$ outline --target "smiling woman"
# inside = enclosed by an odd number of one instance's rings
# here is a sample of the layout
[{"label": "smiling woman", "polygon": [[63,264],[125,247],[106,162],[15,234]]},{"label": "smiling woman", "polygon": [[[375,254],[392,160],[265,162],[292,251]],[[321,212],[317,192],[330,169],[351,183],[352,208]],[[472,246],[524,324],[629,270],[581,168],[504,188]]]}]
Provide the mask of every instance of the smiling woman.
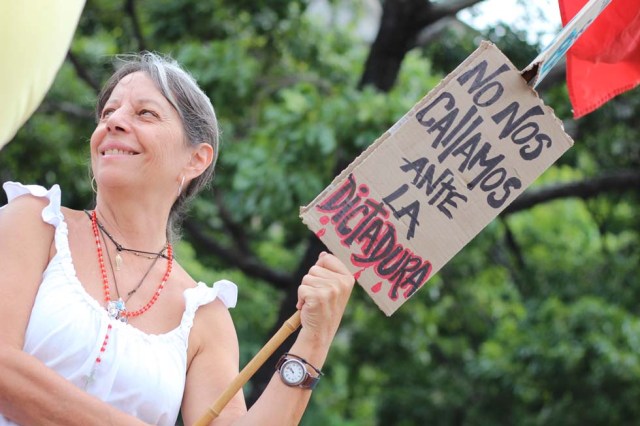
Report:
[{"label": "smiling woman", "polygon": [[[184,134],[183,140],[186,145],[194,146],[202,142],[208,143],[212,149],[212,158],[207,168],[184,187],[172,208],[168,225],[170,234],[176,231],[177,222],[185,207],[209,182],[213,175],[219,152],[219,131],[215,112],[208,98],[200,89],[194,79],[174,61],[165,59],[148,52],[140,58],[124,55],[118,56],[122,64],[107,82],[98,97],[96,108],[96,120],[101,123],[114,112],[118,94],[112,99],[113,92],[124,78],[136,78],[133,73],[142,73],[136,77],[145,81],[145,89],[151,84],[157,96],[152,97],[144,90],[139,89],[136,114],[158,115],[160,111],[166,112],[165,118],[177,119]],[[99,124],[94,134],[100,129]],[[144,108],[147,104],[151,108]],[[167,107],[173,111],[166,111]],[[135,83],[130,87],[135,88]],[[184,184],[181,177],[180,182]]]},{"label": "smiling woman", "polygon": [[[60,187],[45,188],[9,182],[4,185],[10,202],[0,210],[0,304],[4,319],[0,326],[0,424],[174,424],[180,411],[186,424],[195,422],[238,373],[238,342],[228,309],[236,304],[236,285],[223,279],[210,287],[194,280],[173,258],[174,232],[185,204],[210,182],[218,153],[218,129],[213,106],[190,75],[171,59],[147,53],[126,58],[101,92],[96,109],[97,125],[91,137],[91,164],[96,186],[96,206],[90,211],[76,211],[60,206]],[[260,424],[266,419],[275,424],[296,424],[301,418],[317,379],[339,324],[355,280],[337,258],[324,252],[301,282],[298,303],[303,327],[288,356],[304,359],[308,380],[296,383],[275,376],[257,403],[247,412],[242,393],[238,392],[213,424]]]},{"label": "smiling woman", "polygon": [[[212,170],[212,160],[217,142],[217,134],[213,134],[213,143],[192,143],[186,138],[179,113],[161,93],[148,75],[140,70],[127,75],[114,87],[102,110],[98,112],[100,118],[91,138],[92,168],[99,189],[102,185],[118,189],[120,196],[128,197],[127,192],[145,193],[145,197],[151,197],[155,191],[158,201],[166,197],[166,190],[173,187],[172,193],[176,195],[174,212],[178,212],[182,204],[204,185],[197,185],[197,179],[208,179],[203,171]],[[170,216],[169,227],[175,224],[176,218]],[[212,123],[216,122],[211,109]],[[198,141],[212,140],[203,138]]]}]

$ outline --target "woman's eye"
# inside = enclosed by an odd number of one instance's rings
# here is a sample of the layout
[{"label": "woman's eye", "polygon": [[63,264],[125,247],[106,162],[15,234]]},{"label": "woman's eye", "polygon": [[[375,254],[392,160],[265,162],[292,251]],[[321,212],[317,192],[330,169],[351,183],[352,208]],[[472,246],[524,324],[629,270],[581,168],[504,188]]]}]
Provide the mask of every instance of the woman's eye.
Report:
[{"label": "woman's eye", "polygon": [[139,115],[143,116],[147,116],[158,117],[158,115],[153,111],[145,109],[144,109],[139,112]]},{"label": "woman's eye", "polygon": [[113,112],[114,110],[110,108],[111,109],[105,109],[102,111],[101,118],[104,119],[108,118]]}]

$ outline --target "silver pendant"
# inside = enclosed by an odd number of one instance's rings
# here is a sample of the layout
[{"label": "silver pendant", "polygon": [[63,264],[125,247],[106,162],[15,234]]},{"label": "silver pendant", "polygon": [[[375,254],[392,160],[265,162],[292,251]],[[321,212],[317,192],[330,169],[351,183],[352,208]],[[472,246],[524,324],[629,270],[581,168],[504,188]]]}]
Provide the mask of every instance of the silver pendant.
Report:
[{"label": "silver pendant", "polygon": [[107,305],[107,311],[109,318],[121,321],[122,322],[127,323],[126,309],[125,302],[120,298],[117,300],[110,300]]}]

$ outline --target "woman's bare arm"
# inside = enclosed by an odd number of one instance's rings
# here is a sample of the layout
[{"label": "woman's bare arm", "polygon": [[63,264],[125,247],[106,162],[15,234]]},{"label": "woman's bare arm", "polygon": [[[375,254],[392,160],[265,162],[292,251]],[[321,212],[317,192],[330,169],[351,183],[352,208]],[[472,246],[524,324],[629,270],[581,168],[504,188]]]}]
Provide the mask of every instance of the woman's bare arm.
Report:
[{"label": "woman's bare arm", "polygon": [[[234,326],[228,310],[219,299],[210,304],[200,307],[197,312],[189,339],[189,350],[195,350],[187,372],[186,384],[182,407],[182,413],[184,424],[190,426],[195,422],[224,390],[238,373],[239,369],[239,348]],[[218,419],[220,425],[228,423],[245,414],[247,410],[242,393],[240,391],[227,405]]]},{"label": "woman's bare arm", "polygon": [[[347,304],[355,280],[341,261],[329,254],[322,254],[304,279],[299,289],[298,308],[301,312],[302,329],[289,352],[304,358],[310,363],[321,370]],[[210,339],[200,342],[202,349],[194,358],[187,375],[187,385],[183,407],[183,418],[186,425],[191,425],[204,414],[206,410],[225,389],[227,384],[238,374],[238,357],[237,342],[230,318],[220,322],[221,314],[217,319],[214,315],[199,319],[215,327]],[[302,417],[310,399],[312,390],[286,386],[275,372],[270,382],[256,403],[246,412],[244,401],[240,392],[227,406],[211,425],[253,425],[258,424],[297,425]]]},{"label": "woman's bare arm", "polygon": [[27,325],[36,295],[50,256],[54,233],[53,227],[43,222],[40,215],[48,201],[27,195],[17,198],[0,211],[0,289],[0,309],[3,319],[0,323],[0,414],[21,425],[76,425],[99,424],[144,424],[136,419],[121,412],[78,388],[50,369],[34,357],[22,352]]}]

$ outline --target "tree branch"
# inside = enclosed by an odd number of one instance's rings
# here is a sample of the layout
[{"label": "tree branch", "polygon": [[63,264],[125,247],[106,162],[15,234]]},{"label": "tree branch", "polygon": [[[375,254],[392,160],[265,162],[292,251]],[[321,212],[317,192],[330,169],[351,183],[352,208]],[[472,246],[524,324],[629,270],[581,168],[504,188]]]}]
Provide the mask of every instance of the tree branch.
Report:
[{"label": "tree branch", "polygon": [[141,51],[147,50],[145,40],[142,34],[141,28],[137,14],[135,8],[135,0],[126,0],[125,5],[125,11],[130,17],[135,38],[136,38],[138,46],[138,50]]},{"label": "tree branch", "polygon": [[223,246],[203,232],[198,224],[190,220],[184,221],[184,228],[187,232],[194,243],[200,246],[211,254],[226,262],[230,265],[237,268],[249,276],[267,281],[276,288],[281,289],[285,289],[292,285],[294,281],[292,275],[272,269],[268,267],[254,257],[246,255],[237,251]]},{"label": "tree branch", "polygon": [[476,5],[484,0],[451,0],[449,1],[436,3],[430,2],[432,3],[430,15],[430,21],[424,25],[428,25],[442,18],[451,16],[455,15],[460,11],[467,8]]},{"label": "tree branch", "polygon": [[92,88],[96,94],[100,92],[100,86],[91,76],[87,70],[80,62],[70,49],[67,54],[67,57],[72,64],[77,74],[80,78],[82,80]]},{"label": "tree branch", "polygon": [[365,66],[365,70],[358,86],[362,88],[367,85],[372,85],[382,91],[389,91],[395,83],[401,64],[407,52],[416,46],[417,37],[423,29],[446,17],[451,17],[464,8],[480,2],[481,0],[462,0],[439,3],[423,0],[388,0],[384,2],[379,31],[369,53]]},{"label": "tree branch", "polygon": [[39,111],[46,113],[58,112],[62,112],[70,116],[83,120],[93,120],[94,116],[93,111],[84,108],[70,102],[58,102],[47,100],[39,107]]},{"label": "tree branch", "polygon": [[539,204],[563,198],[574,198],[588,199],[609,192],[616,192],[633,191],[640,192],[640,172],[629,170],[616,172],[578,182],[557,184],[544,188],[527,191],[520,196],[503,211],[500,215],[504,216],[531,208]]},{"label": "tree branch", "polygon": [[425,24],[432,8],[431,2],[423,0],[387,0],[383,4],[380,26],[375,40],[372,46],[365,64],[365,69],[358,86],[361,88],[367,85],[372,85],[382,91],[389,91],[394,84],[402,62],[406,54],[414,44],[415,37]]},{"label": "tree branch", "polygon": [[[507,247],[510,251],[514,258],[516,263],[517,269],[523,271],[526,265],[522,251],[507,221],[504,217],[501,217],[501,222],[504,228],[505,232],[505,243]],[[514,276],[516,275],[515,271],[511,271],[511,275]]]},{"label": "tree branch", "polygon": [[244,257],[253,257],[253,254],[249,246],[247,237],[243,228],[233,221],[230,213],[223,202],[222,192],[216,190],[214,197],[215,202],[218,207],[220,217],[226,230],[231,236],[237,249],[241,252]]},{"label": "tree branch", "polygon": [[417,34],[415,42],[415,47],[427,46],[430,43],[435,41],[442,36],[444,32],[453,28],[464,28],[468,31],[474,31],[474,33],[478,33],[478,31],[470,27],[453,16],[446,16],[430,25],[425,27]]}]

